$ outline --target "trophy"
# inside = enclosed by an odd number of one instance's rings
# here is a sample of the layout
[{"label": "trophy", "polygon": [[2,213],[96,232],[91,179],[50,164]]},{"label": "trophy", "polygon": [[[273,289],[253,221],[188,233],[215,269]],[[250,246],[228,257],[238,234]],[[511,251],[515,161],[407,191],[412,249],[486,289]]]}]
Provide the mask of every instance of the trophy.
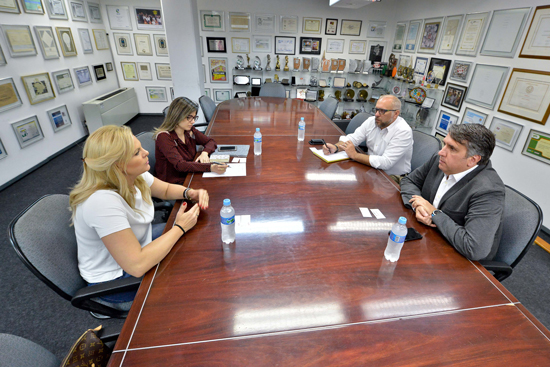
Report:
[{"label": "trophy", "polygon": [[271,69],[270,65],[271,59],[270,54],[268,54],[267,57],[266,71],[271,71]]},{"label": "trophy", "polygon": [[304,56],[303,61],[303,71],[309,71],[309,69],[311,62],[310,58],[305,58]]},{"label": "trophy", "polygon": [[344,59],[338,59],[338,67],[337,72],[339,73],[343,73],[346,65],[346,60]]},{"label": "trophy", "polygon": [[355,60],[351,59],[349,61],[349,67],[348,72],[351,73],[355,73],[356,71],[357,65]]},{"label": "trophy", "polygon": [[280,62],[279,55],[277,55],[276,58],[276,65],[275,69],[276,71],[280,71],[281,70],[280,66]]},{"label": "trophy", "polygon": [[262,70],[261,65],[261,61],[259,57],[260,56],[256,56],[254,62],[254,67],[253,69],[257,71],[261,71]]},{"label": "trophy", "polygon": [[319,90],[318,93],[318,100],[320,101],[324,101],[324,92],[325,94],[324,90]]},{"label": "trophy", "polygon": [[359,59],[355,59],[356,65],[356,67],[355,72],[357,73],[361,73],[363,69],[363,62],[360,60]]},{"label": "trophy", "polygon": [[240,70],[244,70],[244,58],[240,55],[237,56],[237,62],[236,60],[237,66],[235,66],[235,69]]},{"label": "trophy", "polygon": [[250,58],[248,54],[246,55],[247,61],[247,65],[246,69],[252,69],[252,67],[250,65]]},{"label": "trophy", "polygon": [[278,74],[275,74],[274,77],[274,82],[278,83],[279,82],[279,78]]},{"label": "trophy", "polygon": [[371,67],[372,66],[370,61],[369,60],[365,60],[364,63],[363,70],[363,74],[369,74],[369,70]]},{"label": "trophy", "polygon": [[314,87],[318,86],[318,81],[316,76],[311,76],[310,81],[310,86],[314,86]]},{"label": "trophy", "polygon": [[285,56],[285,65],[283,71],[289,71],[289,69],[288,64],[289,60],[288,56]]},{"label": "trophy", "polygon": [[298,57],[294,57],[293,64],[294,71],[299,71],[300,67],[300,58]]},{"label": "trophy", "polygon": [[314,72],[318,72],[319,70],[319,59],[315,57],[312,57],[311,60],[311,71]]},{"label": "trophy", "polygon": [[[331,67],[330,72],[332,73],[336,73],[338,69],[339,63],[338,64],[338,59],[332,59],[330,60],[331,64]],[[324,67],[323,70],[324,72]]]}]

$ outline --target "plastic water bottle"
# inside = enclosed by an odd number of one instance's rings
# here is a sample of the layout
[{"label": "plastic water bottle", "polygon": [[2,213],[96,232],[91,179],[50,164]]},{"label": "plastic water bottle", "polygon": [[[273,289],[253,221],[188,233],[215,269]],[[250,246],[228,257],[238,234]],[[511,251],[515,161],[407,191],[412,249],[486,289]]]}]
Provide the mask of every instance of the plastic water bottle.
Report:
[{"label": "plastic water bottle", "polygon": [[221,227],[222,233],[221,237],[224,244],[229,244],[234,242],[236,237],[235,230],[235,211],[231,204],[230,199],[224,199],[222,208],[220,212],[221,220]]},{"label": "plastic water bottle", "polygon": [[261,155],[262,153],[262,135],[260,132],[260,128],[256,128],[256,131],[254,135],[254,154],[257,155]]},{"label": "plastic water bottle", "polygon": [[304,117],[301,117],[301,119],[298,125],[298,141],[304,141],[305,137],[305,124]]},{"label": "plastic water bottle", "polygon": [[401,250],[403,246],[404,241],[407,234],[407,230],[406,223],[407,221],[405,217],[400,217],[397,223],[392,226],[392,229],[388,239],[387,246],[384,255],[387,260],[394,262],[399,259]]}]

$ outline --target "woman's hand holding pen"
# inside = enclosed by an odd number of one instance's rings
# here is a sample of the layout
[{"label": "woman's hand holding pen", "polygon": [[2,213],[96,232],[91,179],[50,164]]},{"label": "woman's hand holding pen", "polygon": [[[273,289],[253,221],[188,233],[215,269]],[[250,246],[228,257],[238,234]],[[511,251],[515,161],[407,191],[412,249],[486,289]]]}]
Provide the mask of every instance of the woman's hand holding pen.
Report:
[{"label": "woman's hand holding pen", "polygon": [[225,172],[228,167],[228,165],[227,164],[223,164],[216,162],[212,162],[211,167],[211,172],[218,173],[216,174],[221,174],[225,173]]}]

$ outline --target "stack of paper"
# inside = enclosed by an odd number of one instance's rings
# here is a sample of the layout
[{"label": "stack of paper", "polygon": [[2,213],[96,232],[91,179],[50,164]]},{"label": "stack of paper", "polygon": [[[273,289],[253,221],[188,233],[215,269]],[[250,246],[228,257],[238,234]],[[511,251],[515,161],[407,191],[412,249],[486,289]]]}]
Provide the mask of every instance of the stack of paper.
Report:
[{"label": "stack of paper", "polygon": [[314,154],[324,161],[328,163],[331,163],[345,160],[350,159],[346,152],[345,151],[341,151],[337,153],[328,155],[325,155],[322,149],[318,150],[312,147],[309,147],[313,154]]}]

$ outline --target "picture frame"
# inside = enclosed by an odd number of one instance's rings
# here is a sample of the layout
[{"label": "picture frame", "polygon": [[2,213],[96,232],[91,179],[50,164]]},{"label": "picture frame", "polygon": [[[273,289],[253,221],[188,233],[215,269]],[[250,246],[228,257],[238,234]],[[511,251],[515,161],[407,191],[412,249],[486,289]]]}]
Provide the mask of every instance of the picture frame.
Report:
[{"label": "picture frame", "polygon": [[72,125],[72,122],[69,115],[68,110],[66,104],[46,111],[48,117],[52,126],[54,133],[56,133]]},{"label": "picture frame", "polygon": [[495,141],[496,145],[506,150],[513,151],[523,128],[523,125],[507,120],[505,120],[499,117],[493,116],[489,129],[495,136]]},{"label": "picture frame", "polygon": [[164,30],[164,21],[162,17],[162,12],[160,7],[150,7],[134,6],[134,13],[136,24],[137,30]]},{"label": "picture frame", "polygon": [[81,67],[73,68],[79,87],[82,87],[93,84],[91,74],[88,66],[85,66]]},{"label": "picture frame", "polygon": [[386,59],[387,41],[373,40],[368,40],[368,46],[367,51],[368,49],[367,59],[372,63],[376,62],[380,62]]},{"label": "picture frame", "polygon": [[105,68],[103,64],[98,64],[100,65],[93,65],[92,67],[94,71],[95,79],[96,77],[96,82],[107,79],[106,78],[106,73]]},{"label": "picture frame", "polygon": [[298,31],[298,25],[299,17],[297,16],[286,16],[282,15],[279,19],[279,33],[289,33],[296,34]]},{"label": "picture frame", "polygon": [[444,86],[446,82],[448,75],[449,71],[451,67],[452,60],[447,59],[443,59],[432,57],[430,60],[428,71],[426,75],[426,81],[429,83],[434,83],[440,86]]},{"label": "picture frame", "polygon": [[250,19],[250,13],[234,12],[229,12],[228,16],[229,20],[229,31],[234,32],[250,32],[251,28]]},{"label": "picture frame", "polygon": [[412,20],[409,24],[407,35],[405,39],[405,43],[404,52],[411,53],[415,53],[417,49],[417,45],[421,32],[422,28],[423,20]]},{"label": "picture frame", "polygon": [[134,43],[135,47],[136,55],[141,56],[153,56],[153,52],[150,38],[149,34],[138,33],[134,33]]},{"label": "picture frame", "polygon": [[441,34],[441,40],[439,46],[439,54],[453,54],[455,49],[458,42],[458,36],[461,29],[463,19],[465,15],[458,15],[450,16],[446,17]]},{"label": "picture frame", "polygon": [[407,24],[406,22],[398,22],[396,25],[396,29],[393,42],[392,51],[394,53],[401,53],[403,50],[404,43],[404,39],[406,34]]},{"label": "picture frame", "polygon": [[113,66],[112,62],[108,62],[105,64],[107,72],[109,72],[113,71]]},{"label": "picture frame", "polygon": [[228,58],[209,57],[209,67],[210,83],[228,83],[229,79],[228,74]]},{"label": "picture frame", "polygon": [[213,89],[214,102],[219,103],[226,101],[230,99],[231,99],[232,94],[232,90],[230,89]]},{"label": "picture frame", "polygon": [[121,62],[121,67],[123,78],[126,81],[137,81],[139,80],[137,71],[136,64],[135,62]]},{"label": "picture frame", "polygon": [[52,85],[50,77],[48,73],[44,71],[44,73],[33,74],[31,75],[21,76],[21,78],[31,105],[37,104],[43,102],[56,98],[55,92]]},{"label": "picture frame", "polygon": [[356,40],[350,40],[348,53],[351,54],[364,54],[366,53],[367,43],[366,41]]},{"label": "picture frame", "polygon": [[204,88],[204,95],[210,97],[211,99],[211,95],[210,88]]},{"label": "picture frame", "polygon": [[168,102],[168,99],[166,87],[162,86],[145,86],[148,103],[149,102]]},{"label": "picture frame", "polygon": [[424,20],[423,30],[420,37],[420,43],[418,47],[418,52],[421,53],[435,54],[438,48],[441,37],[441,32],[443,25],[444,17],[438,17],[436,18],[430,18]]},{"label": "picture frame", "polygon": [[282,36],[275,36],[275,54],[278,55],[295,55],[296,47],[296,37]]},{"label": "picture frame", "polygon": [[415,63],[414,74],[415,78],[417,78],[421,80],[425,75],[428,69],[429,62],[429,58],[425,57],[419,57],[421,56],[417,57]]},{"label": "picture frame", "polygon": [[444,146],[444,139],[446,135],[443,134],[439,132],[435,132],[435,138],[437,138],[440,142],[441,144],[439,145]]},{"label": "picture frame", "polygon": [[469,107],[466,107],[463,115],[461,123],[464,124],[469,124],[474,123],[482,125],[485,125],[485,123],[488,117],[488,114],[475,110]]},{"label": "picture frame", "polygon": [[46,26],[34,26],[34,30],[37,37],[38,41],[42,54],[45,60],[52,59],[56,59],[60,58],[60,55],[54,33],[52,27]]},{"label": "picture frame", "polygon": [[152,75],[150,64],[151,63],[145,62],[137,62],[137,68],[139,80],[153,80]]},{"label": "picture frame", "polygon": [[6,65],[7,64],[7,60],[6,59],[3,51],[1,45],[0,46],[0,66]]},{"label": "picture frame", "polygon": [[275,32],[276,16],[273,14],[255,14],[254,19],[254,33],[267,33],[271,34]]},{"label": "picture frame", "polygon": [[386,21],[369,21],[368,23],[367,36],[369,38],[384,38],[386,29],[387,23]]},{"label": "picture frame", "polygon": [[9,0],[1,2],[3,3],[0,6],[0,12],[13,13],[17,13],[17,14],[21,13],[18,2],[17,0]]},{"label": "picture frame", "polygon": [[74,90],[75,86],[69,69],[64,69],[58,71],[52,72],[51,75],[59,95],[60,94],[65,93]]},{"label": "picture frame", "polygon": [[130,33],[120,33],[114,32],[113,35],[116,50],[118,55],[128,55],[132,56],[133,54],[131,38]]},{"label": "picture frame", "polygon": [[342,23],[340,29],[340,35],[355,36],[360,36],[361,32],[362,25],[362,21],[360,20],[356,20],[342,19]]},{"label": "picture frame", "polygon": [[72,32],[70,27],[56,27],[56,31],[58,38],[60,47],[64,57],[69,57],[76,56],[77,52],[73,37]]},{"label": "picture frame", "polygon": [[300,54],[320,55],[321,51],[322,43],[322,38],[305,37],[301,37],[300,40]]},{"label": "picture frame", "polygon": [[338,19],[327,18],[325,24],[325,35],[337,35],[338,21]]},{"label": "picture frame", "polygon": [[61,0],[44,0],[44,6],[46,9],[49,18],[51,19],[68,20],[68,15],[67,10],[65,5],[65,1]]},{"label": "picture frame", "polygon": [[170,93],[171,101],[173,101],[175,96],[174,88],[172,87],[170,87]]},{"label": "picture frame", "polygon": [[272,40],[273,40],[272,36],[253,35],[252,38],[252,51],[255,52],[266,52],[268,53],[272,52]]},{"label": "picture frame", "polygon": [[158,81],[159,80],[172,80],[171,67],[169,63],[155,63],[155,67]]},{"label": "picture frame", "polygon": [[481,48],[480,54],[489,56],[514,58],[530,13],[531,7],[500,10],[494,10]]},{"label": "picture frame", "polygon": [[36,47],[31,33],[30,26],[26,25],[10,25],[2,24],[1,27],[8,45],[8,49],[11,57],[15,58],[17,57],[32,56],[37,55]]},{"label": "picture frame", "polygon": [[206,37],[207,51],[207,52],[212,53],[227,53],[226,41],[226,37]]},{"label": "picture frame", "polygon": [[231,38],[232,44],[232,52],[235,53],[242,53],[246,54],[250,53],[250,39],[248,38],[234,37]]},{"label": "picture frame", "polygon": [[70,9],[71,14],[71,18],[73,21],[86,22],[87,24],[88,20],[87,13],[85,8],[84,1],[82,0],[68,0],[68,4]]},{"label": "picture frame", "polygon": [[7,157],[8,155],[2,142],[0,138],[0,160],[1,160]]},{"label": "picture frame", "polygon": [[476,56],[481,44],[482,38],[487,28],[490,12],[479,12],[477,13],[472,13],[466,14],[463,26],[455,54],[465,56]]},{"label": "picture frame", "polygon": [[326,53],[343,53],[344,49],[345,40],[343,39],[334,39],[329,38],[327,41],[326,49]]},{"label": "picture frame", "polygon": [[447,134],[451,125],[458,123],[458,116],[454,115],[443,110],[440,110],[438,119],[436,125],[436,131],[438,131],[445,135]]},{"label": "picture frame", "polygon": [[302,33],[309,34],[321,34],[322,22],[322,18],[304,17],[302,19],[303,28],[302,26]]},{"label": "picture frame", "polygon": [[110,30],[127,30],[131,31],[133,29],[131,21],[130,12],[129,6],[106,5],[107,17],[108,15]]},{"label": "picture frame", "polygon": [[0,98],[0,112],[2,112],[21,106],[23,103],[19,94],[13,78],[12,77],[0,79],[0,94],[3,98]]},{"label": "picture frame", "polygon": [[88,10],[90,18],[90,22],[93,23],[98,23],[102,24],[103,22],[102,16],[101,14],[100,5],[97,3],[87,1],[88,6]]},{"label": "picture frame", "polygon": [[466,102],[492,110],[493,110],[504,83],[510,67],[504,66],[500,66],[481,64],[476,64],[469,87],[468,92],[465,98]]},{"label": "picture frame", "polygon": [[21,0],[21,4],[23,9],[25,13],[34,14],[44,14],[44,7],[42,1],[43,0]]},{"label": "picture frame", "polygon": [[442,101],[441,102],[441,106],[447,107],[456,111],[460,111],[465,95],[467,91],[468,87],[450,83],[448,83],[445,90]]},{"label": "picture frame", "polygon": [[93,48],[89,31],[87,28],[78,28],[77,30],[79,35],[84,54],[93,53]]},{"label": "picture frame", "polygon": [[550,27],[548,24],[548,17],[550,17],[550,5],[545,5],[536,7],[526,36],[518,58],[550,59],[550,51],[549,47],[545,46],[544,40],[546,39],[548,32],[550,32]]},{"label": "picture frame", "polygon": [[165,34],[153,34],[153,38],[155,46],[155,51],[157,56],[162,57],[168,57],[169,55],[168,53],[167,38]]},{"label": "picture frame", "polygon": [[[409,55],[401,54],[400,56],[399,54],[398,71],[400,67],[401,68],[405,68],[410,66],[411,68],[413,65],[411,63],[412,58],[411,55]],[[426,60],[426,65],[427,63],[427,58]]]},{"label": "picture frame", "polygon": [[36,115],[35,115],[11,124],[13,130],[15,134],[20,147],[22,149],[39,141],[43,139],[44,137],[40,124]]},{"label": "picture frame", "polygon": [[93,32],[96,48],[98,50],[108,50],[109,48],[109,43],[107,37],[106,31],[103,29],[92,29],[92,34]]},{"label": "picture frame", "polygon": [[449,76],[449,79],[460,82],[467,83],[469,74],[473,68],[474,63],[473,62],[458,60],[454,60]]},{"label": "picture frame", "polygon": [[224,20],[225,16],[225,12],[219,11],[201,10],[200,15],[201,31],[220,32],[225,32],[225,25]]},{"label": "picture frame", "polygon": [[[548,151],[542,147],[546,147],[550,142],[550,138],[549,133],[531,129],[524,145],[522,152],[522,154],[545,163],[550,164],[550,157],[546,155]],[[541,149],[537,149],[539,143],[541,144]]]}]

